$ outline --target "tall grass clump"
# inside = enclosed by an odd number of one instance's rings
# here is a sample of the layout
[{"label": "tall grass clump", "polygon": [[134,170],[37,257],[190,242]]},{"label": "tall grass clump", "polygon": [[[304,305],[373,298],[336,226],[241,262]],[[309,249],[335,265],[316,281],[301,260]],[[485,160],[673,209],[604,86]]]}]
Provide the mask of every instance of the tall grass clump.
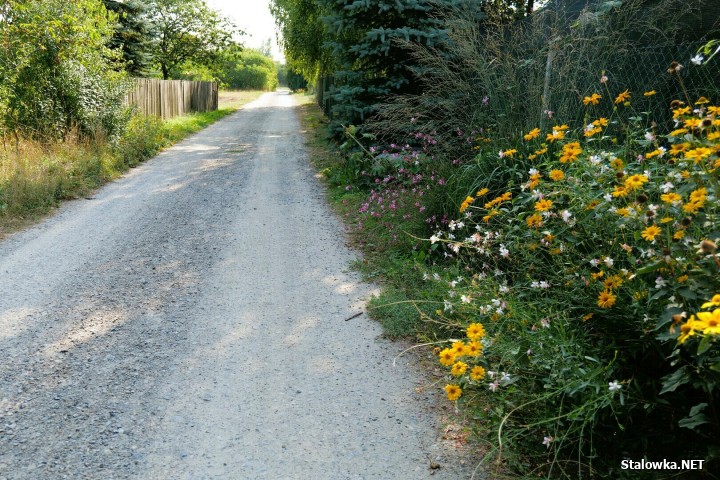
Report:
[{"label": "tall grass clump", "polygon": [[[702,2],[629,0],[622,2],[591,2],[585,10],[565,10],[562,2],[553,2],[524,19],[512,22],[491,17],[478,24],[468,12],[457,10],[446,11],[445,22],[449,31],[449,42],[435,48],[419,45],[408,46],[418,66],[416,73],[422,85],[422,94],[397,96],[379,107],[379,115],[373,123],[373,129],[395,142],[413,138],[417,133],[434,134],[445,140],[443,157],[447,160],[473,157],[473,149],[493,148],[492,142],[504,142],[535,126],[549,125],[554,117],[569,122],[581,121],[584,114],[577,101],[604,75],[617,86],[641,92],[651,84],[668,104],[676,88],[670,78],[656,79],[673,59],[690,57],[701,39],[690,26],[702,12]],[[707,72],[684,72],[689,90],[702,86],[706,96],[720,70],[716,65]],[[651,112],[655,121],[666,125],[670,120],[661,100]],[[466,142],[455,141],[460,135]]]}]

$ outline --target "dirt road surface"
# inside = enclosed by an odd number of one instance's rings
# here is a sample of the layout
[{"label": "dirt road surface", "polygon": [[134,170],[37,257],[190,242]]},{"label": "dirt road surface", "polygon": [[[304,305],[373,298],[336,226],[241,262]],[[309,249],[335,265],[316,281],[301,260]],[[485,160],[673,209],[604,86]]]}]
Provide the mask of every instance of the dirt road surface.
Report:
[{"label": "dirt road surface", "polygon": [[[433,388],[418,394],[417,387],[428,383],[404,359],[392,366],[400,347],[379,338],[380,328],[365,316],[344,320],[363,309],[363,301],[373,290],[346,269],[356,255],[345,246],[342,227],[329,210],[308,164],[290,94],[270,93],[231,116],[170,149],[86,199],[70,202],[49,220],[0,242],[0,479],[389,479],[468,478],[473,466],[462,466],[452,446],[440,440],[438,420],[432,409]],[[432,461],[443,465],[437,472],[428,468]]]}]

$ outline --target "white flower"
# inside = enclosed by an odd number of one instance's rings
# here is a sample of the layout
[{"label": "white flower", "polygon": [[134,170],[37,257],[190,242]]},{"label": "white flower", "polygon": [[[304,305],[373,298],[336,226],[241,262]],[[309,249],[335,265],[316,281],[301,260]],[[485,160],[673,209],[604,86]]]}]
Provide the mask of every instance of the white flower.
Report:
[{"label": "white flower", "polygon": [[539,284],[539,288],[546,289],[550,288],[550,284],[546,281],[540,281]]},{"label": "white flower", "polygon": [[704,59],[704,57],[700,54],[698,54],[693,57],[692,57],[690,61],[694,64],[697,65],[701,65]]},{"label": "white flower", "polygon": [[444,303],[444,309],[445,311],[449,311],[452,310],[452,303],[447,300],[445,300]]},{"label": "white flower", "polygon": [[549,328],[550,322],[548,318],[542,318],[540,322],[542,327],[545,328]]},{"label": "white flower", "polygon": [[531,284],[531,288],[539,288],[539,282],[537,281],[533,281]]},{"label": "white flower", "polygon": [[560,215],[564,222],[565,220],[566,224],[572,216],[572,214],[567,210],[563,210]]},{"label": "white flower", "polygon": [[609,257],[605,257],[603,260],[607,267],[612,267],[614,263],[613,259]]},{"label": "white flower", "polygon": [[670,182],[665,182],[661,187],[663,193],[668,193],[673,189],[675,188],[674,184],[673,184]]},{"label": "white flower", "polygon": [[593,259],[588,262],[592,265],[590,266],[597,267],[599,264],[599,260],[597,259]]},{"label": "white flower", "polygon": [[496,379],[495,381],[489,384],[489,390],[495,393],[499,386],[499,383]]},{"label": "white flower", "polygon": [[618,391],[623,387],[616,381],[611,381],[613,382],[609,382],[609,391],[613,392]]},{"label": "white flower", "polygon": [[496,372],[492,371],[487,371],[487,374],[491,379],[495,377]]},{"label": "white flower", "polygon": [[539,173],[539,171],[537,169],[533,168],[528,171],[529,176],[530,175],[535,175]]},{"label": "white flower", "polygon": [[655,136],[653,133],[648,131],[648,132],[645,133],[645,139],[652,142],[653,141],[654,141],[656,137]]},{"label": "white flower", "polygon": [[439,274],[437,273],[433,273],[433,278],[437,281],[439,281],[441,278]]},{"label": "white flower", "polygon": [[667,151],[668,150],[664,147],[658,147],[658,150],[660,150],[660,154],[659,152],[658,157],[662,157]]},{"label": "white flower", "polygon": [[427,272],[423,274],[423,280],[428,281],[430,277]]},{"label": "white flower", "polygon": [[499,157],[502,158],[504,157],[504,153],[501,149],[498,154]]},{"label": "white flower", "polygon": [[459,253],[460,248],[460,244],[456,243],[454,244],[452,244],[451,248],[455,253]]},{"label": "white flower", "polygon": [[664,288],[664,287],[668,285],[668,282],[660,276],[658,276],[655,281],[655,288],[658,289]]},{"label": "white flower", "polygon": [[457,222],[456,227],[457,225],[457,228],[461,229],[465,226],[463,222],[461,221],[462,222]]},{"label": "white flower", "polygon": [[431,244],[433,244],[439,241],[439,237],[436,235],[434,235],[430,237]]},{"label": "white flower", "polygon": [[501,244],[500,247],[499,251],[501,256],[504,258],[508,258],[510,253],[508,249],[503,245],[505,244]]},{"label": "white flower", "polygon": [[455,280],[449,282],[449,284],[453,289],[457,284],[458,282]]},{"label": "white flower", "polygon": [[601,163],[601,157],[597,155],[593,155],[589,157],[589,161],[592,162],[590,163],[596,166]]},{"label": "white flower", "polygon": [[465,295],[462,295],[460,299],[461,299],[461,302],[466,303],[471,303],[471,298]]},{"label": "white flower", "polygon": [[502,293],[506,293],[509,292],[509,287],[506,285],[502,285],[499,287],[499,291]]},{"label": "white flower", "polygon": [[549,449],[550,445],[554,439],[553,438],[552,436],[545,436],[542,443],[544,445]]},{"label": "white flower", "polygon": [[506,382],[511,380],[511,378],[509,374],[505,372],[502,372],[500,381]]},{"label": "white flower", "polygon": [[610,202],[611,202],[613,198],[611,194],[610,193],[606,193],[603,197],[605,201]]}]

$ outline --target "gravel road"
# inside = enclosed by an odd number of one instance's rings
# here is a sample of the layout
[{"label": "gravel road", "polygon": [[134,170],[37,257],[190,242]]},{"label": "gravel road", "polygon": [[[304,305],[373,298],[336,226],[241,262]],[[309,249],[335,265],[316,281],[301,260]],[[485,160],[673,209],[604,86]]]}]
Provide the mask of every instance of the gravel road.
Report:
[{"label": "gravel road", "polygon": [[[342,227],[324,203],[322,189],[307,162],[291,95],[273,92],[163,153],[88,198],[70,202],[51,218],[0,243],[0,479],[287,479],[368,479],[469,478],[472,466],[463,464],[453,445],[442,440],[434,405],[436,387],[418,392],[417,387],[428,384],[407,361],[392,362],[400,347],[379,338],[380,328],[365,316],[344,320],[358,312],[374,289],[346,270],[356,255],[345,246]],[[439,470],[429,470],[431,461],[443,465]]]}]

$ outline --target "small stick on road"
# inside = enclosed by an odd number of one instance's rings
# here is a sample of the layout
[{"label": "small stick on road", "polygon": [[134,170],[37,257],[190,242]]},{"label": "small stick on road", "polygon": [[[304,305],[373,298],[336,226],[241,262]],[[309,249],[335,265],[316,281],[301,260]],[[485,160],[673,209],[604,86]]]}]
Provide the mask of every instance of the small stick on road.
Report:
[{"label": "small stick on road", "polygon": [[358,313],[353,315],[345,319],[345,321],[349,321],[350,320],[358,317],[362,315],[365,312],[360,312]]}]

